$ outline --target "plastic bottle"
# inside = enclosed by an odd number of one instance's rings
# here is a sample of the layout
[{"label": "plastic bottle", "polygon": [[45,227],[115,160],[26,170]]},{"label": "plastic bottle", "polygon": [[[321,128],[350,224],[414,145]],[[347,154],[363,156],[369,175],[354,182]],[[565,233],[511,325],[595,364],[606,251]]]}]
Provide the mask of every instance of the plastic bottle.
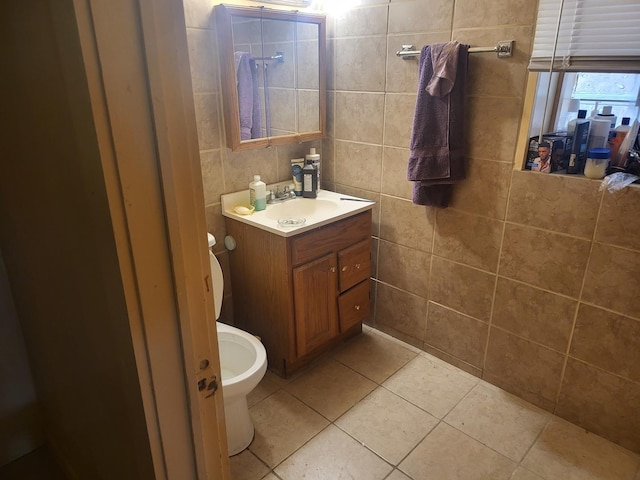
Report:
[{"label": "plastic bottle", "polygon": [[583,123],[583,122],[587,121],[586,118],[587,110],[578,110],[578,113],[577,118],[575,118],[569,121],[567,127],[567,133],[569,136],[573,136],[575,132],[577,122]]},{"label": "plastic bottle", "polygon": [[598,113],[595,117],[599,119],[602,119],[609,120],[610,124],[610,130],[614,130],[616,126],[617,121],[617,117],[612,112],[612,107],[610,106],[604,106],[602,110],[602,113]]},{"label": "plastic bottle", "polygon": [[320,162],[320,155],[316,153],[316,148],[310,148],[310,153],[305,156],[307,162],[311,161],[312,165],[316,168],[317,176],[317,190],[320,190],[321,186]]},{"label": "plastic bottle", "polygon": [[623,141],[630,130],[630,117],[623,117],[621,125],[614,130],[609,140],[609,147],[611,150],[610,163],[612,166],[625,167],[626,154],[620,154],[620,147]]},{"label": "plastic bottle", "polygon": [[292,159],[291,161],[293,182],[294,182],[294,191],[296,196],[302,196],[303,169],[305,164],[305,158],[299,158],[297,159]]},{"label": "plastic bottle", "polygon": [[596,115],[590,119],[591,123],[589,135],[588,150],[596,148],[606,148],[608,144],[609,134],[611,128],[611,124],[609,119],[600,118]]},{"label": "plastic bottle", "polygon": [[266,184],[262,182],[259,175],[254,175],[253,180],[249,185],[250,200],[250,204],[254,207],[256,211],[264,210],[266,207]]},{"label": "plastic bottle", "polygon": [[584,171],[584,175],[589,178],[596,179],[601,179],[605,177],[606,171],[609,164],[610,152],[610,148],[595,148],[588,151]]},{"label": "plastic bottle", "polygon": [[318,182],[317,169],[313,165],[311,160],[307,160],[307,164],[303,167],[303,190],[302,190],[304,198],[317,198],[317,180]]}]

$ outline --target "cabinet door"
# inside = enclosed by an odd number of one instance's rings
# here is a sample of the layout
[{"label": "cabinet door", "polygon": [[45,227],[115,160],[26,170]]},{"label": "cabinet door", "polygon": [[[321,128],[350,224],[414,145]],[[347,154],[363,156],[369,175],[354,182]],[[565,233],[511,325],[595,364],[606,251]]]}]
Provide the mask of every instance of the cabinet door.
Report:
[{"label": "cabinet door", "polygon": [[332,253],[293,269],[293,279],[297,353],[298,357],[305,355],[338,335],[337,302],[337,262],[336,255]]}]

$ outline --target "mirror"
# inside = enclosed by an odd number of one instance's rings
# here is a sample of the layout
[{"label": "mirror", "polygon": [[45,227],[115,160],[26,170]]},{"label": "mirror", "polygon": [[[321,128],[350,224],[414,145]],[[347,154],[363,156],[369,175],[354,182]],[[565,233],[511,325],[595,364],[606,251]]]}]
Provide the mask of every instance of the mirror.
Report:
[{"label": "mirror", "polygon": [[326,91],[325,72],[326,36],[324,16],[294,11],[284,11],[255,7],[216,5],[214,9],[218,33],[223,95],[223,103],[227,146],[234,151],[268,147],[274,145],[304,142],[324,138],[326,121]]}]

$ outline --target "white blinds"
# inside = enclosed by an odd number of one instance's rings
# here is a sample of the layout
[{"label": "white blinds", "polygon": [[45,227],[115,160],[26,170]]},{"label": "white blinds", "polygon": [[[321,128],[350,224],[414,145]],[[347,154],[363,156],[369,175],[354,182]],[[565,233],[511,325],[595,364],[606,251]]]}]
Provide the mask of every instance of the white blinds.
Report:
[{"label": "white blinds", "polygon": [[[535,71],[548,71],[553,58],[553,70],[558,71],[625,72],[640,72],[640,0],[565,0],[560,11],[562,0],[540,0],[534,45],[529,69]],[[554,47],[559,15],[560,24],[555,52]]]}]

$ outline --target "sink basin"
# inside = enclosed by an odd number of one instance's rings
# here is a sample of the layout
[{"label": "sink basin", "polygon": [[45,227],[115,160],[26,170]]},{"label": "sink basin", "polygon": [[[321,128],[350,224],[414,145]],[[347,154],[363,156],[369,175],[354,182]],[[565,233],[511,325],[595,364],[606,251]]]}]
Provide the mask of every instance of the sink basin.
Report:
[{"label": "sink basin", "polygon": [[271,204],[268,205],[265,213],[266,217],[274,220],[278,220],[284,218],[303,218],[308,219],[315,215],[331,215],[332,211],[338,210],[338,204],[334,201],[326,199],[310,199],[302,197],[285,201],[281,203]]},{"label": "sink basin", "polygon": [[[224,216],[285,237],[292,236],[371,209],[375,202],[343,194],[322,190],[318,192],[318,197],[314,199],[300,197],[273,204],[268,204],[264,211],[256,211],[248,215],[241,215],[234,212],[234,206],[246,204],[249,197],[247,190],[228,194],[222,195],[222,211]],[[271,185],[267,189],[274,189]]]}]

